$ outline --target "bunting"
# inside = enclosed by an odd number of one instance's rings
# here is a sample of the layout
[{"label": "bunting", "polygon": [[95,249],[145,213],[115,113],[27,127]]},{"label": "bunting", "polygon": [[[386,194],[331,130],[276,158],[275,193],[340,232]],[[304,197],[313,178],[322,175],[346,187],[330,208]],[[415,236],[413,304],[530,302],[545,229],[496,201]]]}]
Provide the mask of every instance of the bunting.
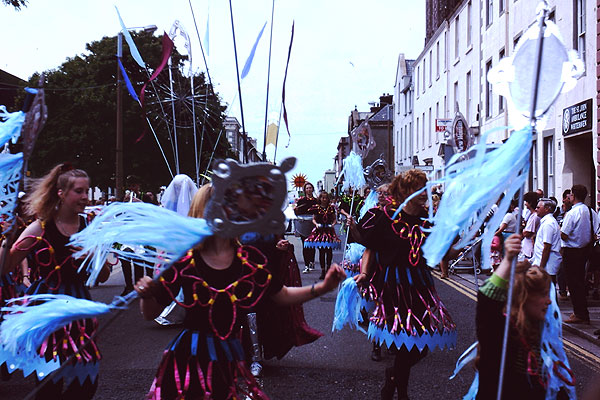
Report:
[{"label": "bunting", "polygon": [[140,101],[134,89],[121,61],[120,57],[117,57],[118,63],[124,80],[129,93],[133,99],[137,101],[137,102],[141,102]]},{"label": "bunting", "polygon": [[265,145],[272,144],[275,146],[277,145],[278,128],[278,124],[272,123],[268,125],[267,129]]},{"label": "bunting", "polygon": [[[142,107],[143,114],[145,115],[144,100],[146,86],[152,81],[160,74],[166,65],[172,53],[174,46],[173,42],[164,31],[162,39],[162,57],[161,62],[149,79],[143,86],[140,92],[140,103]],[[145,130],[136,141],[136,143],[138,142],[145,136],[146,130]]]},{"label": "bunting", "polygon": [[115,6],[119,20],[122,29],[122,33],[129,47],[131,55],[140,67],[145,69],[146,67],[145,63],[142,58],[132,38],[123,21],[119,12],[118,8]]}]

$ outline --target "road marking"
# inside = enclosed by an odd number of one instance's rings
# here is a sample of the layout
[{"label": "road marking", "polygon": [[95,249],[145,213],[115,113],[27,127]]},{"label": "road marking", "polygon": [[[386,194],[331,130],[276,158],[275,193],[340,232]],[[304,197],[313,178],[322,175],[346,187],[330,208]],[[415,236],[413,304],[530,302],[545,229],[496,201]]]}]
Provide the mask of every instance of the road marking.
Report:
[{"label": "road marking", "polygon": [[[588,364],[597,372],[600,372],[600,357],[597,356],[571,341],[563,337],[563,342],[568,353]],[[439,272],[433,270],[433,274],[442,282],[455,289],[472,300],[478,301],[473,293],[475,293],[475,289],[469,287],[460,282],[449,279],[441,279]]]}]

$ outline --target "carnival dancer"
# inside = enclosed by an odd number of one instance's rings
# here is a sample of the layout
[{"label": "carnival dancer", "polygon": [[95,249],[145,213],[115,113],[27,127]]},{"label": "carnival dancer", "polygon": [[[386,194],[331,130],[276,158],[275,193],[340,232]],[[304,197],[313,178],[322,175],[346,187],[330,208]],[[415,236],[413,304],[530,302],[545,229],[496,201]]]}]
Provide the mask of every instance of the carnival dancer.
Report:
[{"label": "carnival dancer", "polygon": [[294,211],[298,219],[294,222],[296,234],[301,238],[303,247],[303,258],[305,266],[303,273],[307,273],[314,269],[315,253],[315,248],[303,246],[305,241],[312,231],[313,227],[312,218],[312,207],[316,206],[318,202],[316,197],[314,197],[314,187],[310,182],[306,182],[303,188],[304,192],[304,196],[298,199],[295,206]]},{"label": "carnival dancer", "polygon": [[[90,299],[90,294],[85,285],[86,278],[85,273],[78,273],[79,262],[71,257],[75,249],[67,245],[71,235],[82,230],[85,226],[85,218],[80,216],[88,202],[89,178],[85,171],[73,168],[70,164],[65,163],[55,167],[45,176],[36,182],[34,190],[26,199],[26,208],[28,213],[38,218],[25,229],[9,252],[5,266],[5,272],[14,270],[28,254],[32,254],[31,260],[39,276],[27,290],[27,295],[40,294],[66,294],[74,297]],[[45,376],[44,365],[57,362],[61,363],[76,352],[80,354],[51,381],[45,381],[35,396],[39,399],[92,399],[98,384],[98,362],[101,356],[94,340],[90,340],[97,327],[97,320],[88,319],[74,322],[52,333],[44,342],[39,351],[40,359],[34,369],[39,382]],[[109,269],[105,265],[98,279],[102,283],[109,278]],[[0,362],[7,360],[5,354],[0,348]]]},{"label": "carnival dancer", "polygon": [[332,264],[333,249],[337,249],[341,247],[341,242],[335,231],[334,227],[336,220],[336,211],[334,206],[331,202],[329,194],[325,191],[320,191],[318,199],[318,205],[314,206],[309,210],[313,212],[313,224],[315,227],[309,237],[305,240],[304,245],[306,247],[319,249],[319,259],[322,272],[319,279],[324,279],[327,271]]},{"label": "carnival dancer", "polygon": [[[549,377],[544,371],[544,363],[541,347],[544,321],[547,317],[547,309],[552,302],[550,297],[551,277],[544,269],[532,266],[527,260],[517,263],[513,289],[513,301],[510,312],[511,323],[507,345],[506,361],[502,392],[502,399],[526,398],[533,400],[546,398]],[[477,367],[479,374],[479,383],[476,399],[494,399],[497,394],[506,310],[507,287],[510,276],[511,261],[521,252],[521,239],[519,235],[512,235],[504,243],[504,258],[494,273],[479,290],[476,317],[476,326],[479,345]],[[573,380],[566,363],[555,363],[550,373],[559,375],[563,385]],[[554,352],[559,349],[548,348],[547,352]],[[569,398],[560,394],[557,398]]]},{"label": "carnival dancer", "polygon": [[[235,240],[212,235],[164,273],[158,282],[144,276],[136,285],[135,289],[142,299],[140,305],[144,317],[149,320],[155,318],[175,297],[179,289],[183,289],[184,299],[181,304],[186,310],[184,329],[166,349],[147,399],[224,399],[239,398],[243,393],[254,399],[266,399],[244,361],[243,349],[240,340],[240,330],[247,310],[257,305],[262,298],[268,297],[282,305],[300,304],[334,289],[345,275],[342,269],[337,265],[332,266],[323,282],[303,287],[287,287],[283,285],[281,277],[273,273],[266,257],[256,247],[239,245]],[[211,186],[205,185],[197,193],[193,200],[190,213],[201,218],[211,193]]]},{"label": "carnival dancer", "polygon": [[406,399],[408,395],[408,385],[410,370],[426,355],[428,350],[454,346],[456,339],[455,325],[435,290],[431,273],[422,254],[421,247],[425,240],[424,223],[426,194],[421,194],[408,201],[395,220],[393,216],[399,205],[412,194],[425,186],[427,178],[424,172],[414,169],[395,177],[389,187],[391,202],[381,208],[370,209],[358,224],[360,243],[367,248],[364,254],[371,254],[370,261],[363,260],[360,274],[355,277],[357,284],[368,285],[374,288],[375,309],[371,316],[368,332],[369,339],[380,344],[394,345],[397,349],[393,367],[385,370],[385,383],[381,391],[381,399],[392,399],[397,390],[399,399]]}]

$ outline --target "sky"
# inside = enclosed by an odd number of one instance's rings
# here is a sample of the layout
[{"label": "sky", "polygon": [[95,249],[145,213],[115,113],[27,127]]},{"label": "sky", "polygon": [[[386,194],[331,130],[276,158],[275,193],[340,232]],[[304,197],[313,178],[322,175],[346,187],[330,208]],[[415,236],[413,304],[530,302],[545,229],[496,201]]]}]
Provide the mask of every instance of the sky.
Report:
[{"label": "sky", "polygon": [[[425,1],[403,0],[285,0],[275,0],[269,102],[266,108],[267,79],[272,0],[232,0],[233,16],[240,73],[261,28],[267,21],[267,26],[257,48],[251,70],[241,84],[245,126],[250,136],[258,139],[258,147],[261,152],[266,109],[269,123],[278,121],[281,108],[282,86],[293,21],[295,30],[286,86],[286,103],[291,137],[289,141],[282,118],[276,158],[278,162],[293,155],[298,161],[291,175],[303,173],[314,183],[322,179],[325,170],[332,168],[338,140],[347,134],[348,118],[352,110],[369,111],[369,102],[377,102],[382,93],[393,93],[399,52],[404,53],[407,59],[417,58],[424,45],[425,19]],[[190,0],[51,0],[29,0],[28,6],[20,11],[0,4],[0,37],[4,37],[0,68],[25,80],[34,73],[58,67],[68,58],[85,52],[85,43],[116,35],[120,29],[115,5],[127,27],[158,26],[157,35],[169,31],[174,21],[179,20],[189,35],[192,46],[192,67],[198,71],[206,71],[198,43],[202,40],[212,81],[223,102],[231,105],[227,112],[241,123],[229,2],[224,0],[191,0],[199,36],[190,9]],[[274,146],[267,145],[267,159],[274,159]],[[185,54],[182,39],[175,42],[179,52]],[[208,19],[209,42],[204,43]]]}]

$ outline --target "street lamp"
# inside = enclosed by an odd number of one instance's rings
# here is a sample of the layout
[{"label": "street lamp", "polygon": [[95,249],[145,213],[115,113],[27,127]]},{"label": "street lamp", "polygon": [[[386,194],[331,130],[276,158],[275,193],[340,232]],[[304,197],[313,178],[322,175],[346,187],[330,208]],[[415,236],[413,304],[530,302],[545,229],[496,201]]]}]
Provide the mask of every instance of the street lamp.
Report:
[{"label": "street lamp", "polygon": [[[122,81],[120,68],[117,61],[117,104],[116,127],[116,169],[115,173],[116,199],[118,200],[123,197],[123,143],[122,120],[122,107],[121,84]],[[117,57],[119,61],[122,57],[122,47],[123,33],[120,31],[117,38]],[[127,30],[132,30],[141,29],[145,32],[151,33],[157,30],[157,25],[147,25],[149,26],[127,28]]]}]

